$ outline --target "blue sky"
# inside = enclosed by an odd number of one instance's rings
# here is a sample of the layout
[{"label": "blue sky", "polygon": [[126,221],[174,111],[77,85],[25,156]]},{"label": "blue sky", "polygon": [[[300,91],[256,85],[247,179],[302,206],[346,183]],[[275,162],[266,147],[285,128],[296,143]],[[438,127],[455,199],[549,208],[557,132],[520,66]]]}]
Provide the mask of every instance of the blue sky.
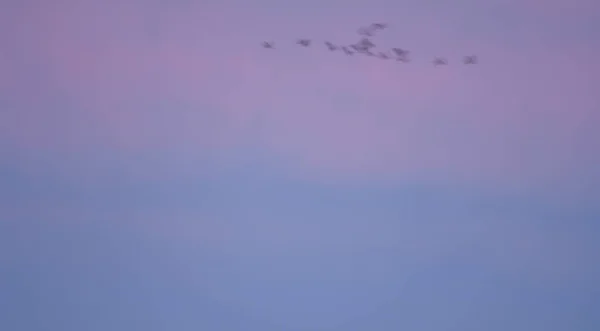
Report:
[{"label": "blue sky", "polygon": [[48,327],[55,329],[174,329],[359,330],[366,328],[390,330],[404,327],[423,330],[486,328],[493,330],[564,329],[593,330],[598,323],[597,249],[598,213],[590,206],[565,207],[533,196],[524,197],[446,185],[409,182],[393,186],[326,184],[295,179],[262,167],[209,171],[210,176],[173,176],[168,180],[133,180],[119,174],[104,178],[64,176],[5,167],[3,172],[16,190],[3,189],[2,197],[11,207],[2,227],[3,299],[3,322],[13,329],[36,330]]}]

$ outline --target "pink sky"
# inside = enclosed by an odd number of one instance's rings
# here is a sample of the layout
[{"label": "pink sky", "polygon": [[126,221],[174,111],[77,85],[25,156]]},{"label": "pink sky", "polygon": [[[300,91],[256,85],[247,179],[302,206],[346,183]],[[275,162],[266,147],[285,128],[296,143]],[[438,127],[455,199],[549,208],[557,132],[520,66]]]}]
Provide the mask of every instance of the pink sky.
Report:
[{"label": "pink sky", "polygon": [[[78,108],[68,114],[26,114],[15,108],[3,112],[3,134],[16,143],[33,148],[67,148],[103,145],[127,149],[147,149],[159,146],[185,145],[194,150],[215,147],[229,148],[256,138],[256,122],[261,121],[262,147],[284,156],[309,172],[356,175],[377,173],[387,177],[424,171],[447,171],[462,176],[523,180],[523,176],[561,177],[582,167],[576,148],[589,121],[597,121],[598,99],[592,87],[599,84],[600,67],[595,60],[596,46],[585,43],[563,46],[538,42],[516,47],[530,31],[511,36],[514,40],[508,44],[480,33],[468,41],[450,19],[428,16],[393,24],[384,42],[389,49],[395,33],[410,44],[432,50],[436,39],[446,46],[437,50],[451,59],[451,66],[439,69],[428,65],[433,55],[413,50],[414,63],[403,65],[360,58],[344,58],[315,49],[299,50],[291,45],[303,22],[291,18],[286,29],[272,23],[276,18],[259,18],[264,24],[256,26],[260,13],[226,6],[185,6],[162,13],[162,19],[176,24],[163,28],[160,40],[144,36],[143,28],[156,12],[140,13],[133,2],[120,5],[73,5],[66,0],[62,6],[37,6],[18,11],[20,21],[14,32],[23,51],[35,52],[45,67],[37,83],[51,88],[52,94],[33,99],[20,71],[4,59],[3,80],[18,104],[43,105],[52,97],[65,107]],[[312,22],[324,35],[339,36],[351,41],[356,18],[328,22],[319,16]],[[523,5],[540,10],[541,19],[552,19],[564,7],[557,1],[541,8],[536,1]],[[269,53],[256,45],[274,29],[277,42],[289,44]],[[469,67],[457,64],[464,52],[479,54],[482,65]],[[209,36],[207,30],[219,31],[217,40]],[[306,27],[313,35],[317,28]],[[240,31],[243,21],[249,24]]]}]

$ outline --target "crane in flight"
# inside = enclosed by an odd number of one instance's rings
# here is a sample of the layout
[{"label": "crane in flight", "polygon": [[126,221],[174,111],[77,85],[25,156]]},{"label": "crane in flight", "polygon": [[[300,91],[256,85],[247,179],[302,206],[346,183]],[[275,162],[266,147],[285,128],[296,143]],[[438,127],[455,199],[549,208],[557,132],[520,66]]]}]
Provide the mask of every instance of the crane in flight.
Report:
[{"label": "crane in flight", "polygon": [[[380,51],[372,40],[376,33],[389,27],[388,23],[371,23],[370,25],[361,27],[358,32],[361,37],[357,42],[347,45],[339,44],[335,44],[329,41],[324,41],[324,44],[329,51],[333,52],[339,50],[346,55],[360,54],[385,60],[394,59],[399,62],[405,63],[410,62],[409,56],[410,52],[405,49],[395,47],[385,51]],[[477,55],[468,55],[463,57],[462,61],[464,65],[477,64],[478,60]],[[444,57],[435,56],[432,62],[435,67],[443,65],[448,65],[448,60]],[[296,39],[296,44],[306,48],[312,45],[312,39]],[[267,49],[275,49],[275,43],[264,41],[261,46]]]},{"label": "crane in flight", "polygon": [[376,46],[370,39],[366,38],[362,38],[357,44],[359,47],[368,48],[366,49],[372,48]]},{"label": "crane in flight", "polygon": [[470,55],[472,56],[465,56],[463,60],[463,63],[466,64],[476,64],[477,62],[477,57],[474,55]]},{"label": "crane in flight", "polygon": [[389,55],[384,52],[379,52],[377,55],[378,58],[386,60],[390,58]]},{"label": "crane in flight", "polygon": [[273,43],[267,42],[263,42],[262,45],[264,48],[273,49],[274,47]]},{"label": "crane in flight", "polygon": [[341,47],[341,48],[346,55],[353,55],[354,53],[345,46]]},{"label": "crane in flight", "polygon": [[392,50],[396,56],[397,60],[398,61],[407,62],[409,61],[408,57],[409,51],[399,48],[392,48]]},{"label": "crane in flight", "polygon": [[437,57],[433,59],[433,62],[434,66],[443,65],[447,65],[448,63],[446,59],[445,58]]},{"label": "crane in flight", "polygon": [[302,45],[300,46],[306,47],[310,46],[311,40],[307,39],[299,39],[297,42],[297,44]]},{"label": "crane in flight", "polygon": [[375,32],[381,30],[388,28],[388,24],[384,23],[374,23],[367,27],[363,27],[359,28],[358,33],[358,34],[366,37],[370,37],[374,36]]},{"label": "crane in flight", "polygon": [[338,49],[338,47],[330,42],[326,41],[328,42],[325,42],[325,44],[330,51],[334,51]]},{"label": "crane in flight", "polygon": [[382,30],[387,28],[388,26],[388,24],[386,23],[373,23],[371,26],[372,29],[377,30]]},{"label": "crane in flight", "polygon": [[362,27],[358,29],[358,34],[365,37],[372,37],[374,33],[373,29],[369,27]]}]

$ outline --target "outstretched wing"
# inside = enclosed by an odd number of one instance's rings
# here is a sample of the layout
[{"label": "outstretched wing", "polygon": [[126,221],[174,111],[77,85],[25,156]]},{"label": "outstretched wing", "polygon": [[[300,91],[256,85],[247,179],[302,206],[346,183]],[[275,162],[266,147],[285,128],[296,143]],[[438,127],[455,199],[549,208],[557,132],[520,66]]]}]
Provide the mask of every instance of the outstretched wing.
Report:
[{"label": "outstretched wing", "polygon": [[473,55],[472,56],[468,56],[464,57],[463,62],[466,64],[476,64],[477,62],[477,57]]},{"label": "outstretched wing", "polygon": [[373,36],[373,32],[371,28],[361,27],[358,31],[359,34],[363,36],[369,37]]},{"label": "outstretched wing", "polygon": [[408,51],[405,50],[400,48],[392,48],[392,51],[398,56],[403,56],[408,55]]},{"label": "outstretched wing", "polygon": [[376,46],[370,39],[366,38],[362,38],[359,42],[358,45],[359,45],[368,49]]},{"label": "outstretched wing", "polygon": [[389,26],[385,23],[374,23],[370,26],[373,27],[375,29],[382,30],[388,27]]},{"label": "outstretched wing", "polygon": [[437,57],[438,58],[435,58],[433,62],[434,66],[442,65],[446,65],[447,64],[447,60],[446,59]]},{"label": "outstretched wing", "polygon": [[408,62],[408,59],[409,51],[399,48],[392,48],[392,50],[396,56],[398,61],[407,62]]},{"label": "outstretched wing", "polygon": [[349,47],[344,46],[340,49],[342,49],[346,55],[353,55],[354,53],[347,48]]},{"label": "outstretched wing", "polygon": [[299,44],[305,47],[309,46],[311,41],[308,39],[300,39],[296,42]]}]

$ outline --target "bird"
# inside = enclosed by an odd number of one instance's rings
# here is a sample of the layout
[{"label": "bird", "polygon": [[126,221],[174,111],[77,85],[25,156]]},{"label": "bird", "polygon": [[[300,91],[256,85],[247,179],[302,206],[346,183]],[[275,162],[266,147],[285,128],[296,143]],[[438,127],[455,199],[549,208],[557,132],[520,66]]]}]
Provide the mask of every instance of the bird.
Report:
[{"label": "bird", "polygon": [[274,47],[273,43],[265,42],[263,42],[262,45],[264,48],[273,49]]},{"label": "bird", "polygon": [[408,57],[409,51],[399,48],[392,48],[392,50],[395,54],[397,57],[397,61],[408,62]]},{"label": "bird", "polygon": [[[361,27],[357,32],[361,35],[359,40],[354,43],[349,45],[335,44],[329,41],[325,41],[324,44],[330,52],[340,50],[346,55],[360,54],[386,60],[394,60],[405,63],[410,62],[409,56],[410,52],[408,50],[396,47],[389,50],[379,51],[378,47],[373,41],[373,37],[378,31],[386,29],[390,26],[386,23],[373,23],[369,25]],[[465,65],[478,64],[478,59],[476,55],[464,55],[462,61]],[[448,65],[448,61],[446,57],[435,56],[432,62],[435,67],[442,65]],[[308,39],[297,39],[296,44],[305,47],[309,47],[314,40]],[[275,42],[270,42],[264,41],[261,46],[267,49],[275,49]],[[317,41],[314,42],[316,46]]]},{"label": "bird", "polygon": [[357,44],[365,48],[371,48],[376,46],[370,39],[366,38],[362,38]]},{"label": "bird", "polygon": [[434,66],[443,65],[447,65],[447,60],[443,58],[437,57],[433,60],[433,62]]},{"label": "bird", "polygon": [[466,64],[476,64],[477,62],[477,57],[474,55],[470,55],[472,56],[465,56],[463,60],[463,63]]},{"label": "bird", "polygon": [[371,26],[372,29],[381,30],[382,30],[388,27],[388,24],[384,23],[373,23]]},{"label": "bird", "polygon": [[409,52],[400,48],[392,48],[392,50],[396,55],[400,57],[403,56],[408,55]]},{"label": "bird", "polygon": [[310,45],[311,41],[308,39],[299,39],[297,42],[297,44],[301,45],[305,47],[311,46]]},{"label": "bird", "polygon": [[357,43],[349,46],[352,48],[357,52],[363,54],[372,55],[370,51],[371,48],[375,47],[375,45],[370,39],[366,38],[363,38]]},{"label": "bird", "polygon": [[379,52],[377,56],[381,59],[385,59],[385,60],[389,59],[389,57],[386,53],[382,52]]},{"label": "bird", "polygon": [[367,37],[372,37],[375,33],[376,31],[381,30],[382,30],[388,27],[389,26],[385,23],[374,23],[367,27],[361,27],[358,31],[359,35],[361,35]]},{"label": "bird", "polygon": [[366,28],[368,27],[362,27],[358,30],[358,34],[366,37],[370,37],[373,36],[373,31],[372,27]]},{"label": "bird", "polygon": [[325,42],[325,44],[328,48],[330,51],[334,51],[337,50],[337,46],[336,46],[330,42]]},{"label": "bird", "polygon": [[369,52],[369,50],[368,48],[361,45],[355,44],[348,47],[352,48],[355,52],[365,54]]}]

